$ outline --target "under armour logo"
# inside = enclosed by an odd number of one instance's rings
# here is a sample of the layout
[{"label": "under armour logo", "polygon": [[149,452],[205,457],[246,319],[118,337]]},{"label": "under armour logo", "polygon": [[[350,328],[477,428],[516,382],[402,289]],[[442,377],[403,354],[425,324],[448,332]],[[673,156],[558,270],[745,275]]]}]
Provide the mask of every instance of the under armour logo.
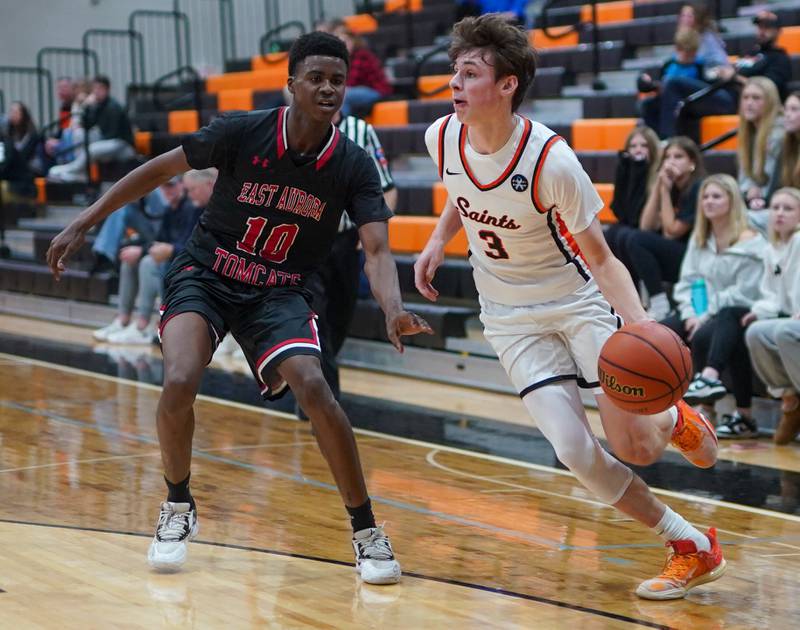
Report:
[{"label": "under armour logo", "polygon": [[256,166],[260,166],[261,168],[265,168],[268,166],[269,162],[268,158],[262,158],[258,155],[253,155],[252,160],[252,165]]},{"label": "under armour logo", "polygon": [[522,174],[517,174],[512,177],[511,181],[511,185],[514,190],[518,192],[523,192],[527,189],[528,185],[528,181]]}]

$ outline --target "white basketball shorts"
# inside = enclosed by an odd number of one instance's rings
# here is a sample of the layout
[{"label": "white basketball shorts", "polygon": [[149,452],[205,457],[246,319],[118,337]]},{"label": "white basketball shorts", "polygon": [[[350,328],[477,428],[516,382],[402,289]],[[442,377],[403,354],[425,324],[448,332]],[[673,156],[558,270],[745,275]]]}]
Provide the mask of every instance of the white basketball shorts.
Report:
[{"label": "white basketball shorts", "polygon": [[549,302],[523,306],[502,305],[480,298],[481,310],[480,318],[484,328],[484,335],[492,346],[521,397],[542,386],[566,380],[575,380],[580,387],[599,389],[597,363],[601,348],[610,335],[622,325],[622,319],[616,314],[592,280],[571,295]]}]

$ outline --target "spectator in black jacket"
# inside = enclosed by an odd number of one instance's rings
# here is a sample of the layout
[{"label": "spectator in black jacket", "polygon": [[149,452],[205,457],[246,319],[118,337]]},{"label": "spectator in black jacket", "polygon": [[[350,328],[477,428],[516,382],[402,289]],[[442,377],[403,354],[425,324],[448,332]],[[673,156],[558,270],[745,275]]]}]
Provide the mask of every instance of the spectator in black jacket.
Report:
[{"label": "spectator in black jacket", "polygon": [[626,266],[634,278],[635,284],[637,279],[633,265],[628,255],[628,243],[630,236],[639,230],[640,215],[647,199],[658,177],[658,166],[660,162],[660,152],[659,139],[653,130],[646,126],[640,126],[633,129],[626,140],[624,150],[620,151],[614,181],[614,190],[611,208],[618,222],[607,227],[604,234],[611,250]]},{"label": "spectator in black jacket", "polygon": [[35,173],[32,165],[40,138],[27,105],[15,100],[10,105],[8,114],[0,134],[0,180],[2,180],[2,192],[3,202],[29,202],[37,196],[34,180]]},{"label": "spectator in black jacket", "polygon": [[[83,103],[85,108],[82,120],[83,132],[89,134],[89,153],[91,161],[104,162],[129,159],[134,156],[132,128],[123,106],[110,96],[110,80],[104,76],[97,76],[93,81],[91,94]],[[54,166],[48,173],[48,178],[55,181],[86,181],[86,153],[82,146],[77,148],[75,160],[66,164]]]}]

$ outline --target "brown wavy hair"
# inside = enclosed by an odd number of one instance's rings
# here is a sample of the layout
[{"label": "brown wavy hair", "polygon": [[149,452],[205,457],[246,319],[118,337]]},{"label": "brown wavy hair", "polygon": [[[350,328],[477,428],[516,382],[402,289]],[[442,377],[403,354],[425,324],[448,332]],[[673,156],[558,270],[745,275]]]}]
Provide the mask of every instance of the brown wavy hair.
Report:
[{"label": "brown wavy hair", "polygon": [[[790,186],[794,188],[800,188],[800,131],[792,132],[787,132],[784,137],[781,158],[781,184],[785,186]],[[788,95],[786,100],[793,98],[800,100],[800,91],[794,91]]]}]

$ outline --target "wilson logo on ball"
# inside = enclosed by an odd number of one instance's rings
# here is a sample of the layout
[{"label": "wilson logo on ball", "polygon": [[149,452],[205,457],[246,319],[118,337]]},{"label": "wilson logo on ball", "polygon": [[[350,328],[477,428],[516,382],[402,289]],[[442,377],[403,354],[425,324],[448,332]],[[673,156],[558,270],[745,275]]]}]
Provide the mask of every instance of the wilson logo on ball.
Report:
[{"label": "wilson logo on ball", "polygon": [[605,389],[636,398],[643,398],[646,396],[644,387],[636,387],[622,384],[618,382],[615,376],[608,374],[600,368],[598,371],[600,378]]}]

